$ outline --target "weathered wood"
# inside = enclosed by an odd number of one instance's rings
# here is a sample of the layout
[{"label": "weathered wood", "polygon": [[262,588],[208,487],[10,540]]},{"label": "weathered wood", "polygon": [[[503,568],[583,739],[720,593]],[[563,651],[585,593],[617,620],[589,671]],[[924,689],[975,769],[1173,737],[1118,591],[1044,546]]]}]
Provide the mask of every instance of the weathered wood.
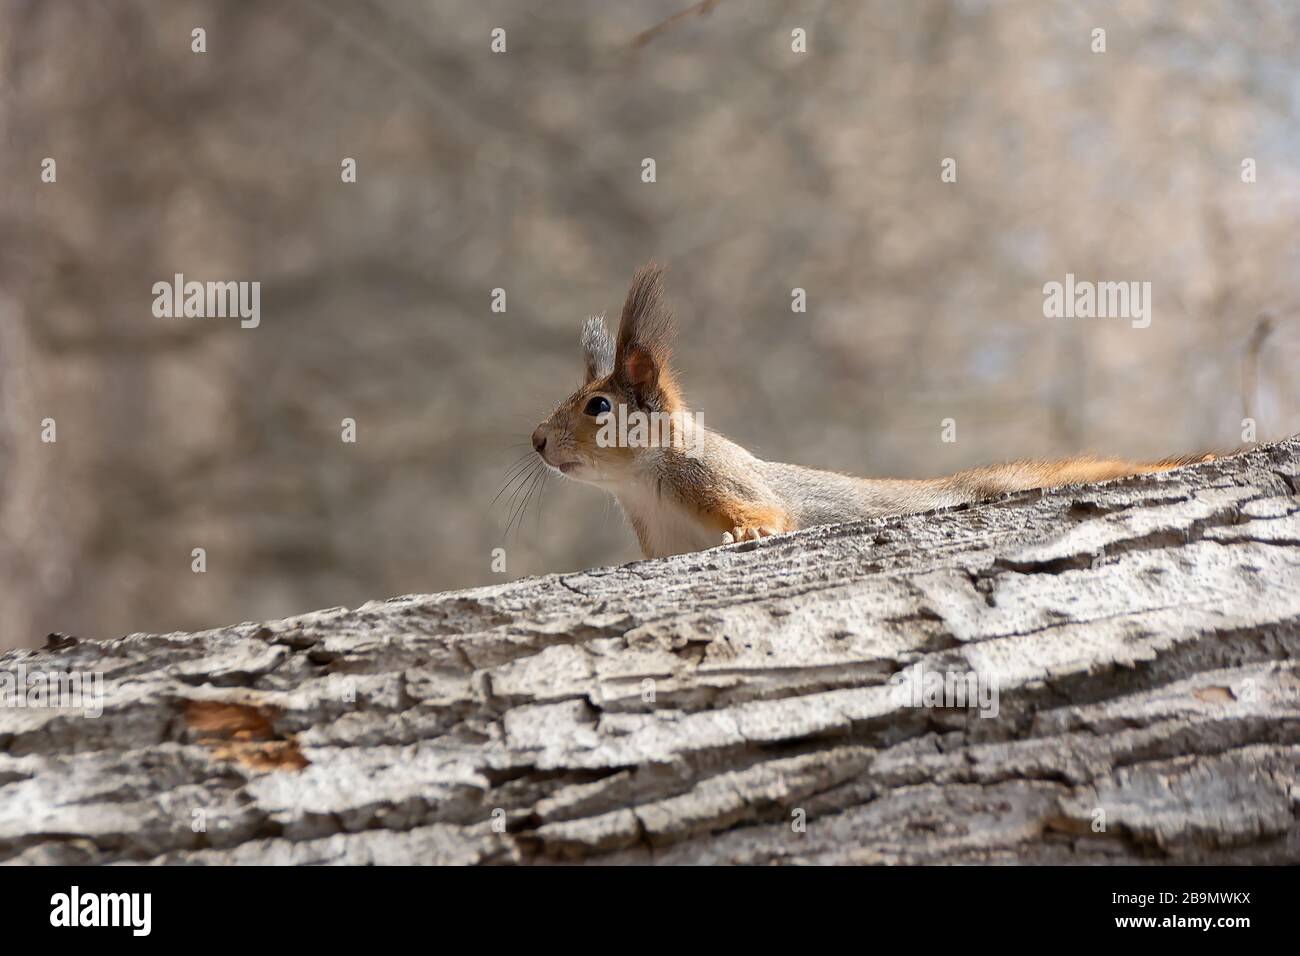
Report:
[{"label": "weathered wood", "polygon": [[[1300,497],[1300,437],[1255,451],[1162,475],[1007,498],[950,512],[829,527],[696,554],[439,595],[417,596],[192,634],[142,635],[4,655],[0,669],[102,671],[106,687],[102,717],[55,709],[0,709],[0,860],[11,862],[749,862],[1300,862]],[[896,682],[920,671],[969,673],[997,691],[997,712],[912,706]]]}]

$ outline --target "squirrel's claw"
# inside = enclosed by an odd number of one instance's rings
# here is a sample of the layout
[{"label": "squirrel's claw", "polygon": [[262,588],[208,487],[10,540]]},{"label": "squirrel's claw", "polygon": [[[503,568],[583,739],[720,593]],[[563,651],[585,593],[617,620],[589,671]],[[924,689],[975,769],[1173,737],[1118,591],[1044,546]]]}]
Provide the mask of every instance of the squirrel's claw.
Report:
[{"label": "squirrel's claw", "polygon": [[755,527],[737,527],[728,532],[722,533],[723,544],[729,544],[749,540],[757,540],[762,537],[770,536],[776,533],[773,529],[763,526]]}]

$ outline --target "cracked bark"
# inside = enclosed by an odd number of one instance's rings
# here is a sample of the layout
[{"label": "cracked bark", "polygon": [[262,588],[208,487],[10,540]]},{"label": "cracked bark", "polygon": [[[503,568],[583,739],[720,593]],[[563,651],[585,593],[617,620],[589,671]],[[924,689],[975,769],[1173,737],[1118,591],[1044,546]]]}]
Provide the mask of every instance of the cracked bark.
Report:
[{"label": "cracked bark", "polygon": [[[312,863],[783,862],[1300,862],[1300,499],[1300,437],[1248,453],[1156,476],[1005,498],[941,513],[828,527],[676,558],[324,611],[276,622],[103,642],[62,640],[0,658],[3,670],[103,672],[104,713],[94,720],[66,710],[0,708],[0,860],[8,862]],[[916,672],[971,672],[998,689],[998,712],[910,707],[892,681]]]}]

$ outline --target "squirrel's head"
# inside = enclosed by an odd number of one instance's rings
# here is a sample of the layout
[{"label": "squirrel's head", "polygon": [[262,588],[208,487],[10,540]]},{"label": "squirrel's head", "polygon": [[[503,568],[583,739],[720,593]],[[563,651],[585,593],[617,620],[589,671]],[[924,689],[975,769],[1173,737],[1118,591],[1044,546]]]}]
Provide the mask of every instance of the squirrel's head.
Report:
[{"label": "squirrel's head", "polygon": [[627,432],[617,426],[635,412],[672,414],[683,409],[669,366],[673,319],[663,293],[662,268],[652,263],[636,271],[622,313],[617,339],[610,337],[602,315],[588,318],[582,327],[581,342],[585,371],[583,385],[533,431],[533,447],[547,465],[573,479],[595,484],[618,483],[631,477],[646,443],[626,440]]}]

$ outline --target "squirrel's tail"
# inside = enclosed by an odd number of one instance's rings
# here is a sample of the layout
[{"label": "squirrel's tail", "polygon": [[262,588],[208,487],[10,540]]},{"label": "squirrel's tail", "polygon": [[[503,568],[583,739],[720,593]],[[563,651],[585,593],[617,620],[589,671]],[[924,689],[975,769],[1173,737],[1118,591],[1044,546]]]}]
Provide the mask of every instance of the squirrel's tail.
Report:
[{"label": "squirrel's tail", "polygon": [[1150,462],[1140,462],[1117,458],[1104,458],[1088,455],[1056,460],[1022,460],[962,471],[941,480],[965,500],[976,500],[1016,491],[1104,481],[1134,475],[1167,471],[1181,466],[1211,461],[1218,457],[1217,453],[1201,452],[1192,455],[1174,456]]},{"label": "squirrel's tail", "polygon": [[1192,464],[1196,464],[1211,461],[1223,456],[1223,453],[1207,452],[1199,452],[1188,455],[1178,456],[1171,456],[1148,464],[1149,471],[1161,471]]}]

